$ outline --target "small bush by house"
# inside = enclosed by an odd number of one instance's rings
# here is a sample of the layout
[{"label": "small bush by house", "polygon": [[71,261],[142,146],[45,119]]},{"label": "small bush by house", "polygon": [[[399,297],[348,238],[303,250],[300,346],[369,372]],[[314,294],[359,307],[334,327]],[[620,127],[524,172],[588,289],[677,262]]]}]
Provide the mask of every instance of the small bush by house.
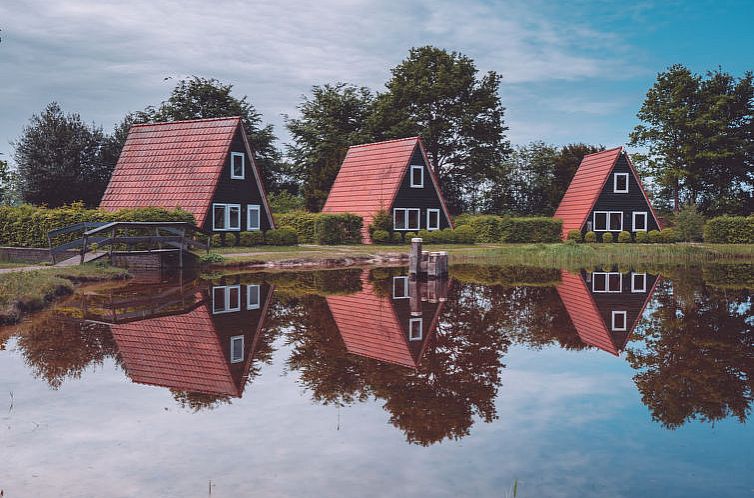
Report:
[{"label": "small bush by house", "polygon": [[613,241],[613,234],[610,232],[604,232],[602,235],[602,242],[605,243],[612,243]]},{"label": "small bush by house", "polygon": [[241,232],[240,237],[240,245],[245,247],[249,247],[254,246],[263,245],[265,241],[264,233],[258,229],[254,231],[247,231]]},{"label": "small bush by house", "polygon": [[276,215],[275,220],[278,227],[291,227],[297,235],[299,243],[311,243],[331,245],[340,244],[357,244],[361,242],[362,217],[347,213],[341,214],[317,213],[311,213],[298,211]]},{"label": "small bush by house", "polygon": [[585,233],[584,238],[584,242],[591,243],[593,243],[597,241],[597,237],[595,232],[591,231],[589,231]]},{"label": "small bush by house", "polygon": [[619,243],[631,243],[632,239],[631,234],[627,231],[621,231],[618,236],[618,239],[617,239]]},{"label": "small bush by house", "polygon": [[648,232],[647,237],[648,242],[653,244],[662,242],[662,237],[660,231],[656,230],[652,230]]},{"label": "small bush by house", "polygon": [[645,231],[640,231],[636,233],[635,237],[635,241],[638,243],[648,243],[649,241],[648,233]]},{"label": "small bush by house", "polygon": [[466,214],[460,216],[455,219],[455,224],[457,228],[464,226],[468,226],[472,228],[475,234],[475,241],[481,243],[498,243],[503,241],[504,233],[504,218],[492,215],[470,215]]},{"label": "small bush by house", "polygon": [[568,232],[567,236],[567,240],[573,241],[576,243],[582,242],[583,240],[582,234],[580,230],[573,229]]},{"label": "small bush by house", "polygon": [[660,239],[662,243],[673,243],[678,242],[679,238],[678,233],[674,228],[665,228],[660,231]]},{"label": "small bush by house", "polygon": [[277,229],[272,229],[265,232],[264,239],[266,245],[283,246],[288,246],[295,245],[298,243],[296,231],[289,227],[281,227]]},{"label": "small bush by house", "polygon": [[705,218],[697,209],[695,205],[685,205],[678,213],[674,215],[672,220],[673,226],[678,232],[678,240],[689,242],[701,241],[703,238],[703,233],[705,222]]},{"label": "small bush by house", "polygon": [[710,219],[704,226],[704,241],[710,243],[745,244],[750,244],[754,243],[754,214],[747,217],[743,216],[721,216]]},{"label": "small bush by house", "polygon": [[390,232],[381,229],[377,229],[372,232],[371,236],[374,243],[379,244],[385,244],[391,241]]}]

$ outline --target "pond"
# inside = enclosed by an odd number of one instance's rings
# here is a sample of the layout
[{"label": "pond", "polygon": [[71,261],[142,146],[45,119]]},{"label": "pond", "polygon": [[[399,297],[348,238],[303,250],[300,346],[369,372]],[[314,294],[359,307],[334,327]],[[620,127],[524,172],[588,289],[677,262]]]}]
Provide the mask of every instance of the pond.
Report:
[{"label": "pond", "polygon": [[357,268],[320,271],[199,275],[140,274],[126,284],[86,287],[66,301],[16,327],[0,329],[0,445],[3,449],[0,486],[5,496],[178,496],[514,496],[549,497],[622,496],[715,497],[754,496],[754,431],[749,424],[754,378],[754,319],[751,263],[673,269],[595,268],[580,270],[454,265],[449,280],[412,282],[404,268]]}]

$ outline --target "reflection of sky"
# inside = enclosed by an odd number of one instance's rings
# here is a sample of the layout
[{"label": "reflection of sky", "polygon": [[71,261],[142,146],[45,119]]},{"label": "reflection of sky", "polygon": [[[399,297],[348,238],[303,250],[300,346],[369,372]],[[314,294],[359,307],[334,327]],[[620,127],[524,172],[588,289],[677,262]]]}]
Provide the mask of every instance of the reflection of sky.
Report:
[{"label": "reflection of sky", "polygon": [[[285,372],[284,364],[289,352],[279,340],[274,365],[266,366],[245,392],[244,398],[210,411],[195,413],[180,408],[166,389],[132,384],[111,361],[84,373],[81,380],[69,380],[57,391],[51,391],[43,381],[34,380],[11,340],[8,350],[0,352],[0,400],[0,447],[4,448],[0,484],[6,496],[207,496],[210,479],[215,485],[211,496],[504,496],[516,478],[519,482],[519,496],[750,496],[754,487],[754,430],[733,420],[710,425],[693,422],[673,432],[653,423],[631,380],[633,372],[624,360],[599,351],[568,352],[554,347],[536,351],[514,346],[506,357],[497,407],[500,419],[488,424],[476,422],[469,437],[425,448],[406,444],[403,433],[390,425],[380,400],[343,408],[315,405],[297,383],[296,372]],[[14,408],[9,414],[5,403],[13,392]]]}]

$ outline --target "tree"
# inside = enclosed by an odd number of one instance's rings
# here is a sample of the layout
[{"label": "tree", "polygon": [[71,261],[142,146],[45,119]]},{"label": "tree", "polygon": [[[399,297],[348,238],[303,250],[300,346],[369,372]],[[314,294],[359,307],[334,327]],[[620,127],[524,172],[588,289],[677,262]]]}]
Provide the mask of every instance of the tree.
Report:
[{"label": "tree", "polygon": [[114,165],[103,158],[102,153],[103,133],[100,127],[85,124],[77,113],[64,114],[57,102],[52,102],[38,115],[34,115],[23,131],[21,138],[14,144],[14,158],[18,168],[21,195],[24,201],[35,204],[45,204],[54,207],[80,200],[88,206],[97,206],[106,187]]},{"label": "tree", "polygon": [[553,168],[558,152],[555,147],[540,141],[517,147],[504,162],[507,178],[504,183],[508,194],[505,206],[496,206],[498,211],[509,211],[518,215],[551,215],[554,210],[550,204],[550,189],[554,179]]},{"label": "tree", "polygon": [[306,206],[310,211],[319,211],[323,207],[349,146],[370,141],[372,137],[365,126],[372,111],[374,98],[369,89],[344,83],[338,83],[333,85],[313,86],[311,97],[306,97],[298,107],[301,117],[293,120],[286,115],[286,125],[295,143],[288,146],[288,154],[297,166],[297,175],[303,187],[303,194]]},{"label": "tree", "polygon": [[12,170],[7,161],[0,160],[0,203],[4,205],[11,205],[15,204],[19,201],[18,184],[18,176],[16,171]]},{"label": "tree", "polygon": [[502,77],[492,70],[478,78],[478,71],[473,60],[457,52],[451,52],[430,46],[411,49],[407,58],[392,70],[392,77],[386,85],[388,91],[378,96],[374,115],[369,121],[377,139],[386,139],[420,135],[424,140],[430,160],[441,181],[442,188],[451,211],[456,213],[466,210],[476,211],[483,208],[483,191],[500,187],[492,183],[494,171],[509,151],[509,143],[505,137],[504,110],[498,93]]},{"label": "tree", "polygon": [[552,180],[549,191],[549,204],[553,213],[561,201],[564,195],[585,155],[602,151],[606,148],[601,145],[595,146],[582,143],[574,143],[561,147],[554,159],[552,176]]}]

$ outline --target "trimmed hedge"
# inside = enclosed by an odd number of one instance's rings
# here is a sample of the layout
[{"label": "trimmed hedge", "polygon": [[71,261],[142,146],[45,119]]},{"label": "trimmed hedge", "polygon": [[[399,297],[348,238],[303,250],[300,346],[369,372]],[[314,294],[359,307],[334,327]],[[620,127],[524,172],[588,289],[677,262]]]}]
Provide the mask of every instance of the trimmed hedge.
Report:
[{"label": "trimmed hedge", "polygon": [[628,231],[621,231],[619,234],[617,239],[619,243],[629,243],[633,242],[631,235]]},{"label": "trimmed hedge", "polygon": [[295,245],[298,243],[296,231],[289,227],[281,227],[277,229],[271,229],[265,232],[264,239],[266,245],[287,246]]},{"label": "trimmed hedge", "polygon": [[577,243],[582,242],[583,240],[582,234],[580,230],[573,229],[568,232],[567,236],[567,240],[571,240]]},{"label": "trimmed hedge", "polygon": [[613,241],[613,234],[610,232],[604,232],[602,235],[602,242],[605,243],[612,243]]},{"label": "trimmed hedge", "polygon": [[673,228],[665,228],[660,231],[660,238],[661,242],[666,243],[674,243],[679,241],[679,236],[677,230]]},{"label": "trimmed hedge", "polygon": [[[194,218],[192,214],[181,209],[169,210],[162,208],[121,209],[113,212],[109,212],[98,209],[86,209],[81,203],[75,203],[71,205],[53,209],[28,205],[0,207],[0,245],[18,247],[48,247],[47,231],[81,222],[146,221],[178,221],[194,223]],[[56,238],[55,243],[63,243],[65,238],[70,239],[76,235],[67,235]]]},{"label": "trimmed hedge", "polygon": [[754,215],[746,216],[729,216],[728,215],[713,218],[706,222],[704,226],[704,241],[710,243],[746,244],[750,244],[754,243]]},{"label": "trimmed hedge", "polygon": [[635,235],[635,239],[637,243],[649,243],[649,237],[647,232],[645,231],[637,231]]},{"label": "trimmed hedge", "polygon": [[275,215],[275,219],[277,227],[290,227],[296,233],[299,243],[312,243],[328,245],[347,244],[361,244],[361,230],[363,222],[362,218],[356,215],[348,213],[341,214],[315,213],[297,211]]},{"label": "trimmed hedge", "polygon": [[455,218],[455,224],[457,228],[464,226],[470,226],[473,230],[475,234],[475,241],[481,243],[498,243],[504,240],[504,220],[510,219],[492,215],[473,215],[465,214]]},{"label": "trimmed hedge", "polygon": [[585,233],[584,238],[584,242],[591,243],[595,243],[597,240],[597,236],[595,232],[593,231],[589,231]]},{"label": "trimmed hedge", "polygon": [[460,215],[455,221],[457,227],[466,226],[471,226],[475,235],[475,241],[481,243],[495,243],[506,242],[510,243],[553,242],[561,242],[562,220],[545,217],[503,217],[492,215]]}]

